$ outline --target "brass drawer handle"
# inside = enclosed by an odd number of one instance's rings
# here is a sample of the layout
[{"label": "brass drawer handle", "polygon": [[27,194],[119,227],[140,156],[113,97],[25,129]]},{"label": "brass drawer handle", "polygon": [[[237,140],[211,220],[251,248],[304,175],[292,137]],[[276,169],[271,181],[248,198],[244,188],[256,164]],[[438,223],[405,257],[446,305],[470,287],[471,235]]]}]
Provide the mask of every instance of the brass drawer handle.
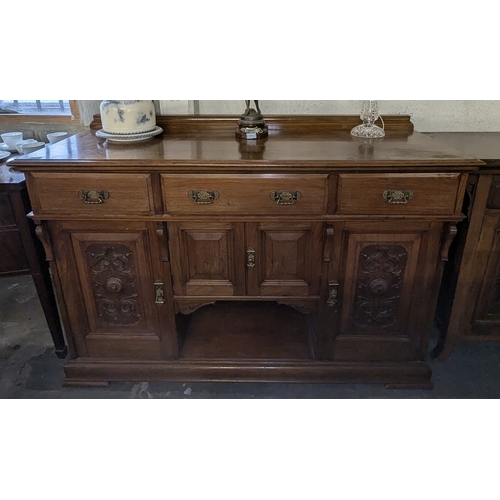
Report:
[{"label": "brass drawer handle", "polygon": [[250,268],[254,268],[256,265],[255,260],[255,256],[256,252],[253,248],[249,248],[247,251],[247,267]]},{"label": "brass drawer handle", "polygon": [[78,192],[78,196],[87,204],[101,204],[110,197],[110,193],[105,190],[101,191],[93,190],[85,191],[87,190],[82,190]]},{"label": "brass drawer handle", "polygon": [[200,205],[204,205],[213,204],[219,197],[219,192],[215,190],[213,191],[197,191],[191,190],[188,194],[188,198],[196,204]]},{"label": "brass drawer handle", "polygon": [[271,193],[271,199],[279,205],[293,205],[302,198],[302,193],[299,191],[275,191]]},{"label": "brass drawer handle", "polygon": [[390,204],[407,204],[409,200],[413,199],[414,192],[410,190],[388,190],[383,192],[383,198]]}]

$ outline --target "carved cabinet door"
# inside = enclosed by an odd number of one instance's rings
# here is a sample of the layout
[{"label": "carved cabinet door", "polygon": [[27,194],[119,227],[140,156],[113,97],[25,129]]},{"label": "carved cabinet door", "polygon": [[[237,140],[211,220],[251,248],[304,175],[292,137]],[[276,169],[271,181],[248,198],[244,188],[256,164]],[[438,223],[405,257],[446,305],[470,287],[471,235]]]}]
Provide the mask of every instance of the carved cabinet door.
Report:
[{"label": "carved cabinet door", "polygon": [[442,225],[438,223],[388,223],[367,224],[351,222],[337,225],[335,233],[335,252],[340,258],[332,260],[328,285],[326,316],[326,331],[329,338],[331,355],[335,360],[356,361],[379,361],[418,360],[425,355],[427,336],[432,325],[433,310],[436,298],[437,287],[434,282],[439,259]]},{"label": "carved cabinet door", "polygon": [[77,356],[94,358],[109,357],[128,359],[155,359],[176,358],[177,352],[174,315],[171,310],[171,300],[170,279],[164,281],[166,260],[162,256],[160,241],[161,232],[156,233],[156,224],[136,222],[122,223],[98,222],[63,222],[50,224],[59,280],[63,293],[66,321],[73,338]]}]

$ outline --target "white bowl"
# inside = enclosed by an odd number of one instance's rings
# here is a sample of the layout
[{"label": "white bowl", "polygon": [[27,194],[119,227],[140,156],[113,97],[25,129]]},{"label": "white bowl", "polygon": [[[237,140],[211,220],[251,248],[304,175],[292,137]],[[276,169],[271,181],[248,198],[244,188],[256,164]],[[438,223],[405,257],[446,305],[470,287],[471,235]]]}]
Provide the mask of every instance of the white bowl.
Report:
[{"label": "white bowl", "polygon": [[68,134],[68,132],[53,132],[55,133],[51,133],[47,134],[47,138],[50,144],[54,144],[67,138]]},{"label": "white bowl", "polygon": [[0,136],[6,145],[8,150],[12,151],[13,149],[15,152],[17,142],[23,140],[23,133],[21,132],[8,132],[0,135]]},{"label": "white bowl", "polygon": [[33,142],[35,143],[23,144],[21,147],[22,154],[29,154],[45,147],[45,143],[43,142]]}]

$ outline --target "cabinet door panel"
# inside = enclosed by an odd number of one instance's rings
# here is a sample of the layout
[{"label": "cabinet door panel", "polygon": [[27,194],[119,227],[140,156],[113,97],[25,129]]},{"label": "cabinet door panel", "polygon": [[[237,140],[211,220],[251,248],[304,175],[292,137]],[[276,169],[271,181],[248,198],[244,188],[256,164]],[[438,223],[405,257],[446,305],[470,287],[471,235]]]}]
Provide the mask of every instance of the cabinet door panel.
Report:
[{"label": "cabinet door panel", "polygon": [[173,266],[174,293],[178,296],[231,296],[244,294],[244,226],[240,224],[208,223],[204,224],[190,223],[169,223],[170,246]]},{"label": "cabinet door panel", "polygon": [[[432,275],[437,264],[440,232],[435,228],[431,239],[429,231],[402,232],[391,234],[389,225],[384,232],[372,233],[368,227],[366,233],[360,228],[344,229],[344,253],[340,283],[340,298],[338,323],[332,325],[334,332],[333,354],[335,360],[386,361],[414,359],[418,357],[422,346],[422,324],[426,321],[417,315],[433,314],[428,310],[432,301],[432,280],[427,277]],[[426,295],[427,301],[422,301],[422,295]]]},{"label": "cabinet door panel", "polygon": [[1,251],[0,262],[0,274],[27,272],[29,271],[29,266],[23,244],[22,243],[20,232],[16,228],[8,229],[0,228],[0,247]]},{"label": "cabinet door panel", "polygon": [[255,251],[255,267],[249,266],[247,261],[248,294],[252,296],[280,296],[303,297],[319,295],[323,240],[323,225],[319,223],[250,223],[246,224],[247,240],[247,251]]},{"label": "cabinet door panel", "polygon": [[98,232],[81,222],[55,224],[57,235],[53,238],[58,266],[58,272],[73,333],[79,356],[100,357],[113,357],[121,359],[161,359],[172,356],[173,345],[164,334],[165,327],[160,326],[160,307],[168,307],[167,304],[156,304],[155,282],[161,275],[161,271],[154,272],[153,259],[158,260],[159,251],[154,245],[154,239],[143,223],[128,223],[126,227],[100,223]]},{"label": "cabinet door panel", "polygon": [[10,197],[8,193],[0,193],[0,228],[6,226],[16,226],[16,221],[14,213],[14,209],[12,205]]},{"label": "cabinet door panel", "polygon": [[4,274],[28,272],[29,266],[19,230],[16,223],[14,207],[9,193],[0,193],[0,275]]},{"label": "cabinet door panel", "polygon": [[[481,287],[473,320],[473,332],[479,334],[491,335],[496,335],[500,334],[500,218],[498,215],[486,214],[484,218],[482,229],[478,244],[484,250],[475,263],[477,276],[482,276],[479,280]],[[486,266],[482,261],[482,257],[487,257]]]},{"label": "cabinet door panel", "polygon": [[148,324],[152,316],[146,310],[153,301],[153,279],[147,262],[143,236],[139,233],[93,234],[85,233],[72,233],[71,237],[75,254],[87,312],[92,332],[97,333],[114,331],[118,327],[125,327],[136,334],[153,330],[155,325]]},{"label": "cabinet door panel", "polygon": [[351,234],[348,243],[345,283],[345,293],[342,313],[341,332],[347,334],[382,330],[387,334],[397,334],[405,323],[412,291],[407,285],[415,274],[420,242],[420,235],[401,235],[390,237],[386,235],[367,235]]}]

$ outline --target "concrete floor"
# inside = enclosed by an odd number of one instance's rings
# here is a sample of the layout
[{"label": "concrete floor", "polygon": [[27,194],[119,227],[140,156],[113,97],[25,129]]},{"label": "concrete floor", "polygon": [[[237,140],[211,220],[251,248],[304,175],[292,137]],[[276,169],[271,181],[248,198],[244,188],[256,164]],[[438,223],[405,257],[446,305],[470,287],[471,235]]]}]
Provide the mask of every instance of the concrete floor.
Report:
[{"label": "concrete floor", "polygon": [[272,399],[284,398],[297,399],[367,399],[371,398],[384,399],[402,398],[419,399],[468,398],[500,398],[500,343],[464,343],[457,345],[450,359],[444,363],[430,363],[433,370],[434,390],[387,390],[383,385],[242,383],[112,383],[106,388],[62,388],[64,360],[60,360],[55,356],[50,334],[30,276],[0,279],[0,398],[98,399],[162,398],[227,399]]}]

